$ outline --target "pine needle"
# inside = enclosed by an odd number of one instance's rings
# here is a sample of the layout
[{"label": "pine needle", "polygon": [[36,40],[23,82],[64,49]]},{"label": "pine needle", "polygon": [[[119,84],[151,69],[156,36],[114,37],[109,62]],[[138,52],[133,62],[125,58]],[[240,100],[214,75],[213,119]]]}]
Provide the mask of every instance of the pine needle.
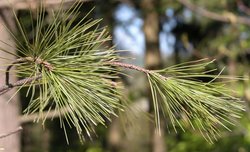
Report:
[{"label": "pine needle", "polygon": [[[156,125],[159,129],[160,123],[159,107],[161,107],[163,115],[169,118],[173,128],[177,132],[179,126],[183,131],[190,126],[195,130],[199,130],[205,139],[210,142],[217,138],[222,127],[230,131],[227,125],[234,125],[235,120],[241,116],[241,112],[245,110],[241,100],[230,95],[230,90],[226,88],[225,84],[221,85],[222,84],[214,81],[218,79],[229,79],[229,77],[221,76],[221,72],[217,75],[212,75],[202,74],[205,73],[199,70],[204,69],[213,62],[208,62],[204,60],[196,61],[195,64],[184,63],[180,65],[170,67],[160,71],[161,74],[172,75],[169,77],[165,77],[156,72],[151,72],[147,75],[150,85],[152,93],[155,112]],[[206,77],[213,79],[207,83],[193,78],[197,77],[201,78]]]}]

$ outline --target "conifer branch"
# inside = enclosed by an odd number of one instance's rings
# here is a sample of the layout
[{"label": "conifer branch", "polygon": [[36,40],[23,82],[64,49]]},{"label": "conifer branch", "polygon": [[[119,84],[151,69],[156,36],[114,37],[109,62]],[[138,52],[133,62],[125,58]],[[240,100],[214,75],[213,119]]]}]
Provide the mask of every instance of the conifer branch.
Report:
[{"label": "conifer branch", "polygon": [[153,72],[149,70],[141,67],[130,64],[119,62],[109,62],[110,65],[117,66],[129,69],[132,69],[137,71],[142,72],[146,74]]},{"label": "conifer branch", "polygon": [[8,85],[12,86],[11,85],[9,81],[9,75],[10,71],[13,66],[24,62],[29,61],[39,64],[41,64],[45,65],[46,68],[50,70],[52,70],[52,66],[47,62],[45,62],[38,58],[36,59],[34,59],[30,57],[25,57],[23,58],[19,58],[7,67],[6,69],[5,76],[6,74],[5,82],[6,86],[10,86]]},{"label": "conifer branch", "polygon": [[154,74],[157,75],[164,80],[168,78],[152,70],[147,69],[131,64],[124,63],[120,62],[110,62],[108,63],[114,66],[123,67],[123,68],[135,70],[146,74],[146,75],[150,74]]},{"label": "conifer branch", "polygon": [[39,58],[25,57],[24,58],[20,58],[15,61],[6,68],[5,76],[5,85],[0,87],[0,95],[1,95],[7,92],[13,88],[16,87],[31,83],[42,78],[42,75],[40,74],[36,76],[31,77],[22,79],[14,83],[10,83],[9,80],[10,76],[9,75],[10,71],[13,66],[27,61],[30,62],[34,62],[36,64],[43,65],[48,71],[52,71],[53,70],[53,66],[49,63],[47,61],[43,61],[43,60]]},{"label": "conifer branch", "polygon": [[[41,74],[33,77],[27,78],[25,78],[14,83],[10,83],[9,80],[9,74],[10,70],[14,65],[25,62],[26,61],[34,62],[38,64],[40,64],[44,65],[50,72],[53,68],[53,66],[49,63],[38,58],[39,59],[34,59],[31,57],[24,57],[26,58],[22,58],[16,59],[18,60],[12,63],[12,64],[7,67],[6,72],[6,78],[5,85],[0,87],[0,95],[1,95],[7,92],[13,88],[16,87],[21,86],[27,84],[27,85],[32,82],[33,82],[42,78],[42,76]],[[108,64],[115,66],[122,67],[128,69],[130,69],[145,73],[145,74],[154,73],[153,71],[137,66],[136,65],[119,62],[108,62]],[[165,78],[165,77],[161,75],[161,76]]]},{"label": "conifer branch", "polygon": [[[103,45],[111,39],[105,28],[99,29],[98,25],[101,20],[88,20],[87,16],[78,21],[78,13],[81,7],[81,3],[77,2],[67,11],[60,9],[53,15],[53,22],[49,24],[44,29],[45,17],[45,10],[43,5],[37,12],[38,21],[33,34],[34,35],[32,43],[27,37],[21,23],[14,11],[13,11],[19,31],[24,39],[25,44],[18,42],[18,53],[24,56],[11,64],[6,70],[6,84],[0,88],[0,96],[14,87],[28,87],[27,95],[31,97],[28,107],[23,112],[28,115],[33,114],[39,115],[30,115],[38,121],[42,120],[43,124],[47,118],[56,116],[47,112],[55,110],[60,118],[61,127],[66,130],[64,122],[76,128],[79,135],[80,139],[84,140],[83,131],[90,137],[96,125],[100,124],[105,125],[106,120],[111,120],[111,115],[117,115],[117,110],[121,110],[125,107],[122,102],[122,93],[117,86],[112,85],[112,80],[118,78],[121,71],[119,67],[135,70],[143,73],[147,76],[150,86],[152,95],[155,114],[155,124],[158,129],[160,125],[160,115],[162,114],[170,119],[173,129],[177,132],[177,126],[183,130],[191,127],[199,131],[210,141],[210,137],[216,138],[220,131],[220,126],[229,130],[226,124],[233,124],[235,118],[240,118],[240,112],[244,110],[239,99],[230,96],[228,89],[224,87],[225,83],[215,82],[213,81],[218,78],[224,78],[217,75],[212,75],[208,74],[213,70],[206,71],[206,66],[212,62],[202,60],[176,65],[160,70],[150,70],[130,64],[118,62],[121,59],[113,48],[104,48]],[[15,72],[25,78],[14,83],[9,82],[9,72],[13,66],[17,66]],[[201,82],[194,79],[204,77],[212,80],[209,82]],[[13,55],[10,51],[1,50],[6,53]]]},{"label": "conifer branch", "polygon": [[2,95],[7,92],[11,90],[12,88],[22,86],[27,84],[27,85],[42,78],[42,75],[39,74],[39,75],[27,78],[22,79],[15,82],[16,83],[11,83],[7,85],[5,85],[0,87],[0,95]]}]

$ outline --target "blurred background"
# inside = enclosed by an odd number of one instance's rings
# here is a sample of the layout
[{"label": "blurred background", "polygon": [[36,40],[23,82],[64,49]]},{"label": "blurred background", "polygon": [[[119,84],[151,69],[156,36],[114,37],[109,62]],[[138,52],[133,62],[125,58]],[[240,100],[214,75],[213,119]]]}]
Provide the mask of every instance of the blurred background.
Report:
[{"label": "blurred background", "polygon": [[[114,45],[117,50],[129,50],[118,54],[130,59],[123,61],[151,69],[158,69],[183,62],[206,58],[216,60],[213,68],[220,70],[225,67],[224,73],[233,76],[239,76],[248,77],[250,73],[250,1],[246,0],[148,0],[83,0],[83,4],[81,8],[81,13],[82,17],[88,13],[92,8],[96,8],[89,14],[89,18],[104,18],[100,26],[107,26],[114,40],[106,44],[110,46]],[[0,106],[0,128],[1,132],[13,128],[13,124],[20,122],[24,129],[20,134],[14,135],[3,140],[0,138],[0,147],[7,144],[11,150],[1,150],[8,152],[109,152],[246,152],[250,151],[250,114],[249,110],[250,92],[250,85],[249,81],[245,80],[230,83],[229,86],[236,91],[234,95],[245,100],[246,111],[240,120],[235,126],[231,127],[232,131],[228,131],[222,132],[221,137],[213,144],[208,143],[201,135],[195,132],[181,132],[175,133],[173,129],[162,125],[162,136],[155,134],[154,123],[152,117],[153,113],[148,85],[144,75],[136,72],[126,71],[131,77],[122,77],[124,84],[124,94],[128,99],[128,105],[132,110],[121,113],[119,118],[114,117],[111,123],[107,123],[107,127],[97,126],[96,133],[92,139],[87,139],[82,145],[74,129],[68,129],[68,137],[71,144],[67,144],[64,132],[60,127],[58,118],[54,118],[53,121],[48,120],[44,127],[39,123],[34,123],[29,119],[22,119],[18,116],[21,110],[27,106],[27,102],[25,102],[25,92],[20,93],[21,101],[16,97],[17,102],[11,102],[11,107]],[[23,0],[17,0],[13,3],[19,19],[23,22],[24,28],[28,31],[32,28],[29,21],[30,17],[30,13],[29,9],[35,9],[37,1],[33,0],[21,1]],[[15,30],[16,23],[8,5],[2,0],[0,3],[0,22]],[[46,0],[46,18],[49,23],[52,10],[58,8],[60,1],[56,0]],[[1,41],[13,42],[1,26]],[[65,9],[73,3],[73,0],[65,0]],[[164,123],[168,123],[168,119],[163,119]],[[0,98],[4,103],[5,98]]]}]

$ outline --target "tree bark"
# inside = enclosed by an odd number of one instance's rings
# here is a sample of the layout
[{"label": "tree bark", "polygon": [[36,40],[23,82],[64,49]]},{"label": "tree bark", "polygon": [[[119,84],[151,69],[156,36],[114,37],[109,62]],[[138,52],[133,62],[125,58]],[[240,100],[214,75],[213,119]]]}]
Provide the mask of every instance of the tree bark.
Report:
[{"label": "tree bark", "polygon": [[[0,134],[6,133],[16,129],[19,125],[19,119],[18,121],[19,111],[19,104],[17,94],[15,95],[16,89],[12,89],[3,95],[0,96]],[[0,47],[14,52],[14,46],[15,46],[14,41],[10,35],[7,30],[3,25],[5,24],[8,28],[14,28],[14,21],[10,14],[12,14],[10,10],[5,9],[1,9],[0,22],[0,32],[1,36],[0,37],[0,41],[7,42],[10,46],[7,45],[1,42],[0,43]],[[20,150],[20,136],[18,132],[7,137],[0,139],[0,149],[1,149],[6,152],[19,152]],[[0,70],[2,73],[0,76],[0,84],[3,85],[5,84],[5,76],[4,72],[6,69],[6,64],[10,64],[11,60],[0,60]],[[14,59],[14,57],[0,51],[0,57],[2,57],[15,60]],[[10,78],[13,83],[14,81],[15,83],[16,79],[12,71],[10,74]],[[16,96],[12,99],[11,97],[14,95]],[[11,98],[9,102],[7,101]]]},{"label": "tree bark", "polygon": [[159,1],[149,0],[144,0],[141,5],[144,15],[144,29],[146,44],[145,64],[148,70],[149,69],[159,69],[161,66],[162,62],[160,54],[159,45],[159,21],[159,15],[157,11]]}]

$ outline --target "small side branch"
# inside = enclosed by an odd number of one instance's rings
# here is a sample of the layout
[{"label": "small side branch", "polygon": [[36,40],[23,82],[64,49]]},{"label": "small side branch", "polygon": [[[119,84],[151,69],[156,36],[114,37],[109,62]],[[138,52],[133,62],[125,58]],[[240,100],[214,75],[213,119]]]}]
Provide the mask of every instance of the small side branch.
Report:
[{"label": "small side branch", "polygon": [[224,14],[220,14],[207,10],[196,5],[191,3],[189,0],[176,0],[180,3],[194,12],[198,13],[198,14],[214,20],[221,21],[221,22],[234,23],[244,24],[250,26],[250,19],[245,17],[235,15],[235,14],[229,12]]},{"label": "small side branch", "polygon": [[130,69],[145,73],[146,75],[150,74],[154,74],[158,76],[162,79],[164,80],[168,78],[160,74],[155,72],[155,71],[150,70],[137,66],[136,66],[132,64],[123,63],[119,62],[109,62],[110,65],[121,67],[128,69]]},{"label": "small side branch", "polygon": [[6,68],[6,70],[5,77],[6,75],[5,81],[5,85],[1,87],[0,88],[0,95],[1,95],[7,92],[13,88],[16,87],[31,83],[39,79],[41,79],[42,75],[40,73],[39,75],[27,78],[25,78],[14,83],[10,83],[9,76],[11,68],[16,65],[25,62],[32,62],[36,64],[43,65],[48,71],[52,71],[53,70],[53,66],[49,63],[48,62],[41,59],[40,58],[24,57],[25,58],[20,58],[15,61],[10,65]]},{"label": "small side branch", "polygon": [[111,65],[117,66],[129,69],[132,69],[137,71],[142,72],[146,74],[151,73],[149,72],[153,72],[149,70],[144,68],[140,67],[130,64],[128,64],[120,62],[109,62],[110,66]]},{"label": "small side branch", "polygon": [[42,78],[42,75],[38,75],[36,76],[23,79],[11,84],[2,86],[1,88],[0,86],[0,95],[1,95],[7,92],[13,88],[15,87],[22,86],[26,84],[32,83],[33,82]]},{"label": "small side branch", "polygon": [[1,134],[0,135],[0,139],[4,138],[17,133],[21,131],[22,130],[24,129],[20,126],[21,127],[19,127],[16,129],[7,133]]},{"label": "small side branch", "polygon": [[12,67],[17,64],[25,62],[27,59],[25,58],[18,58],[20,59],[16,59],[18,60],[14,62],[6,68],[6,74],[5,72],[6,76],[5,83],[6,85],[10,85],[9,78],[10,80],[9,76],[9,73]]}]

